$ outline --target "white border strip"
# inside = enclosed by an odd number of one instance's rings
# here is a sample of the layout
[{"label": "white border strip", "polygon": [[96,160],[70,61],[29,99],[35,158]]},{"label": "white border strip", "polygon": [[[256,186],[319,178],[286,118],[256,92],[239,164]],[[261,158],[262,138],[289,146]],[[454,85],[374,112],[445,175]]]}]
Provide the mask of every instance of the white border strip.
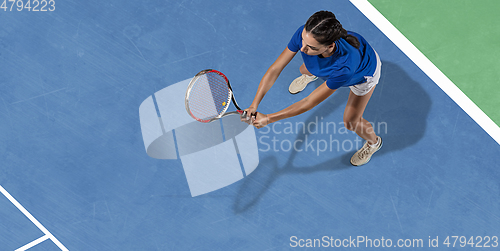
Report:
[{"label": "white border strip", "polygon": [[36,240],[34,241],[40,241],[39,243],[45,240],[47,239],[42,239],[46,236],[47,237],[53,241],[60,249],[64,251],[68,251],[68,249],[51,234],[45,227],[41,224],[14,198],[0,185],[0,192],[12,203],[34,224],[45,234],[45,236]]},{"label": "white border strip", "polygon": [[447,77],[422,53],[373,6],[366,0],[350,0],[351,3],[357,8],[377,27],[400,49],[428,76],[453,100],[500,145],[500,128]]}]

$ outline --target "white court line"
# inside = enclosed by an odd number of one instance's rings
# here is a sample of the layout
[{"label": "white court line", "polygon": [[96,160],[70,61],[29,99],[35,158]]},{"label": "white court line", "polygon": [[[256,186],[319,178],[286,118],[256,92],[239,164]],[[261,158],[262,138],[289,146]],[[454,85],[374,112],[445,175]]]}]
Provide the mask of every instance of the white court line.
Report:
[{"label": "white court line", "polygon": [[42,239],[46,236],[47,237],[53,241],[60,249],[64,251],[68,251],[68,249],[51,234],[45,227],[41,224],[14,198],[0,185],[0,192],[12,203],[33,223],[34,224],[45,234],[45,236],[36,240],[34,241],[40,240],[42,240],[40,242],[45,241],[40,239]]},{"label": "white court line", "polygon": [[21,247],[15,250],[16,251],[24,251],[34,246],[39,244],[44,241],[50,238],[49,236],[45,235],[41,237]]},{"label": "white court line", "polygon": [[481,127],[500,145],[500,127],[498,126],[471,100],[446,76],[421,52],[396,28],[373,6],[366,0],[350,0],[351,3],[357,8],[377,27],[400,49],[455,102]]}]

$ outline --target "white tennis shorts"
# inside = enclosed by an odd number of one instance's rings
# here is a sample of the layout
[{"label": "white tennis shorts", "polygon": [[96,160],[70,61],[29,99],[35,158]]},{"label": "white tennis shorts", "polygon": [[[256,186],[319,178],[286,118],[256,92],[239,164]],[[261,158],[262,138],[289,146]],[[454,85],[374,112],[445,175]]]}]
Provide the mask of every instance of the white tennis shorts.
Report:
[{"label": "white tennis shorts", "polygon": [[377,59],[377,64],[376,69],[373,76],[365,76],[366,82],[359,84],[351,86],[349,86],[351,90],[355,95],[359,96],[363,96],[370,92],[373,87],[378,84],[380,78],[381,72],[381,65],[382,65],[379,57],[376,51],[375,50],[375,54]]}]

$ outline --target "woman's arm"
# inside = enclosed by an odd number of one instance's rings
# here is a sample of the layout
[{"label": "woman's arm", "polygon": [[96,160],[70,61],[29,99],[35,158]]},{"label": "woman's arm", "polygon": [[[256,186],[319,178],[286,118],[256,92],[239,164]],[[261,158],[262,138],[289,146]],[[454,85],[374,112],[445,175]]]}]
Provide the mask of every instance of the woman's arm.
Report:
[{"label": "woman's arm", "polygon": [[252,115],[256,111],[260,103],[265,95],[269,90],[275,82],[282,71],[286,66],[293,58],[296,54],[296,52],[289,51],[288,46],[280,55],[276,60],[269,68],[261,80],[256,94],[250,108],[253,108]]},{"label": "woman's arm", "polygon": [[337,90],[335,89],[331,89],[326,85],[326,81],[323,84],[318,87],[309,95],[303,99],[278,112],[266,115],[267,114],[258,113],[254,122],[253,121],[253,125],[259,128],[263,127],[270,123],[276,122],[276,121],[295,116],[303,113],[311,109],[316,106],[327,98]]}]

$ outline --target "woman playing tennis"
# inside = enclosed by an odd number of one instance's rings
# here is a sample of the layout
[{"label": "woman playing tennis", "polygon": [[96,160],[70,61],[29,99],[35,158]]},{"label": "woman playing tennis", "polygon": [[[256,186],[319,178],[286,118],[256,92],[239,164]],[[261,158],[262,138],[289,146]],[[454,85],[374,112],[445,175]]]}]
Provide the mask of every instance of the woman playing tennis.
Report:
[{"label": "woman playing tennis", "polygon": [[[370,123],[363,118],[365,108],[373,93],[374,89],[380,78],[381,62],[376,52],[361,35],[345,30],[332,12],[326,11],[318,11],[309,18],[304,26],[299,27],[291,39],[287,47],[270,67],[262,78],[251,106],[246,111],[256,117],[252,124],[257,128],[261,128],[271,123],[301,114],[316,106],[335,92],[340,87],[349,87],[350,91],[343,117],[345,128],[355,132],[367,142],[351,157],[351,165],[359,166],[367,163],[373,154],[382,147],[382,139],[376,135]],[[293,94],[300,92],[311,82],[320,77],[327,80],[305,98],[280,111],[269,114],[256,113],[259,104],[267,92],[272,86],[281,72],[292,59],[299,50],[304,61],[299,70],[302,75],[293,81],[289,88],[289,92]]]}]

